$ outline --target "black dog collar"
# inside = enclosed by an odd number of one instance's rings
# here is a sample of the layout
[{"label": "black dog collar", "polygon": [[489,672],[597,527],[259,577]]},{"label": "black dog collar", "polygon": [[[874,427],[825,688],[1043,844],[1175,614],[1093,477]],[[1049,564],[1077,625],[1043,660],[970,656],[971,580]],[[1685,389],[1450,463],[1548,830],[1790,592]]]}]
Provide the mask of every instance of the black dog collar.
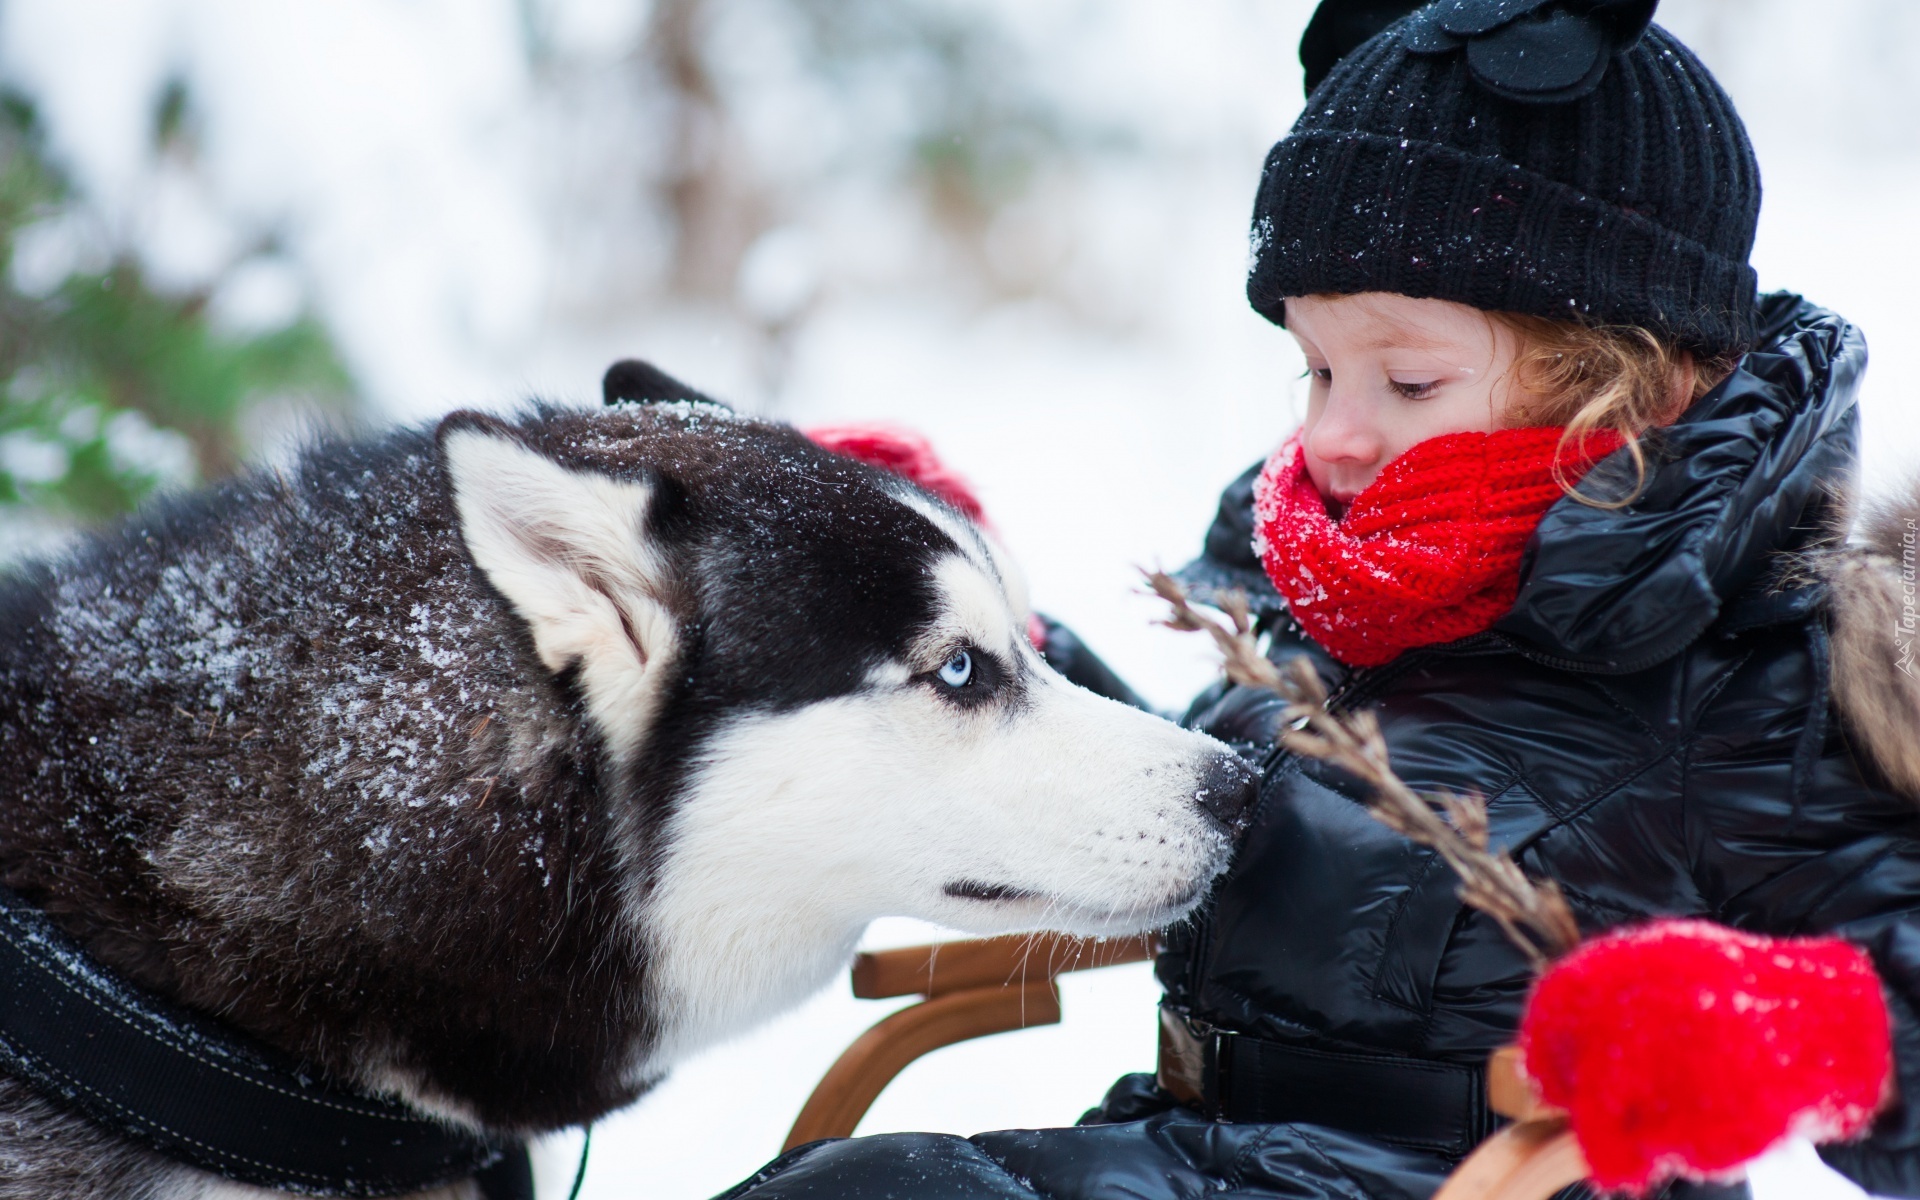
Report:
[{"label": "black dog collar", "polygon": [[477,1175],[490,1200],[532,1200],[525,1146],[494,1143],[415,1113],[391,1099],[360,1094],[316,1079],[281,1054],[181,1010],[118,979],[57,930],[40,910],[0,888],[0,1067],[103,1124],[175,1159],[240,1182],[312,1196],[383,1197],[422,1190]]}]

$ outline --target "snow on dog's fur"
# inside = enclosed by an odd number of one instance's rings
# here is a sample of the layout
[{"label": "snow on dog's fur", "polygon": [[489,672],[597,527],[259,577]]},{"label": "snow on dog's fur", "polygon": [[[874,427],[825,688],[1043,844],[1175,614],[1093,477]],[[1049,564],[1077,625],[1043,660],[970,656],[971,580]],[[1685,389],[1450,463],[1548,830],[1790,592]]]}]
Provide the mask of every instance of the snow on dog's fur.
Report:
[{"label": "snow on dog's fur", "polygon": [[[0,587],[0,881],[43,906],[99,958],[142,984],[298,1055],[329,1073],[489,1132],[524,1133],[587,1120],[634,1099],[684,1055],[768,1016],[831,979],[871,918],[901,913],[981,932],[1038,927],[1114,935],[1178,919],[1224,865],[1249,773],[1223,745],[1067,685],[1027,645],[1025,603],[1009,566],[971,524],[901,480],[819,449],[792,431],[702,403],[538,411],[515,423],[458,413],[434,430],[314,448],[285,474],[257,474],[160,508]],[[0,1197],[215,1195],[225,1186],[99,1131],[0,1078]]]}]

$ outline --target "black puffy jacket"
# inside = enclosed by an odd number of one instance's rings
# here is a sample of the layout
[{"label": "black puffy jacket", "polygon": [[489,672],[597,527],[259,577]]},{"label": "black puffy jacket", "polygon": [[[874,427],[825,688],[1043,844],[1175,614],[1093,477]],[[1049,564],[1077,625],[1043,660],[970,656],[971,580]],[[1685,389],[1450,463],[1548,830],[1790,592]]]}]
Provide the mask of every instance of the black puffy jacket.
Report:
[{"label": "black puffy jacket", "polygon": [[[1866,357],[1860,333],[1835,315],[1782,294],[1764,301],[1762,346],[1670,429],[1642,497],[1619,511],[1564,500],[1549,510],[1529,548],[1516,606],[1489,631],[1350,673],[1297,632],[1261,576],[1250,549],[1249,474],[1229,489],[1203,558],[1185,572],[1196,590],[1233,584],[1254,593],[1271,628],[1271,655],[1310,654],[1342,707],[1368,705],[1377,713],[1397,770],[1415,787],[1481,791],[1495,834],[1532,874],[1558,880],[1588,932],[1664,914],[1689,914],[1772,934],[1837,931],[1870,949],[1888,987],[1903,1095],[1920,1096],[1920,807],[1896,791],[1832,703],[1830,584],[1798,554],[1817,543],[1856,454],[1855,386]],[[1187,1029],[1214,1030],[1288,1062],[1384,1060],[1392,1070],[1475,1078],[1490,1052],[1512,1039],[1530,986],[1530,967],[1488,918],[1462,906],[1446,866],[1374,821],[1337,770],[1269,748],[1276,700],[1241,688],[1217,688],[1197,702],[1188,721],[1263,754],[1264,789],[1233,866],[1197,920],[1173,931],[1158,966],[1168,1012]],[[1125,1078],[1080,1127],[953,1136],[893,1135],[817,1143],[781,1158],[729,1197],[1125,1197],[1154,1200],[1210,1195],[1407,1200],[1429,1196],[1461,1150],[1373,1129],[1369,1110],[1389,1108],[1418,1087],[1339,1096],[1337,1083],[1280,1096],[1269,1120],[1211,1121],[1140,1076]],[[1823,1149],[1828,1162],[1877,1193],[1920,1197],[1920,1109],[1897,1104],[1864,1143]]]}]

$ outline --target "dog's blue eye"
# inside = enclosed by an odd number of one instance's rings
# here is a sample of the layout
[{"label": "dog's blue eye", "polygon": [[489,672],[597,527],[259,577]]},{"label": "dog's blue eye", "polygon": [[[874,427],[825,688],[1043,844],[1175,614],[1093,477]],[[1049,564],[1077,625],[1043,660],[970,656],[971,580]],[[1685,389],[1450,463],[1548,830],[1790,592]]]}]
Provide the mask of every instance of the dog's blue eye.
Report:
[{"label": "dog's blue eye", "polygon": [[938,670],[937,674],[943,683],[955,688],[965,687],[970,681],[973,673],[973,663],[969,652],[959,649]]}]

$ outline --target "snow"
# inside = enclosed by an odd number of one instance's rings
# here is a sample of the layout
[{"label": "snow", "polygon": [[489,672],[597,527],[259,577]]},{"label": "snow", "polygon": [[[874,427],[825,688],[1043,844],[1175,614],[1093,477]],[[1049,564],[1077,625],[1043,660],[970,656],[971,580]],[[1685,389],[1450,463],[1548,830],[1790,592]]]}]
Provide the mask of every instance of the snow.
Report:
[{"label": "snow", "polygon": [[[1180,6],[1064,0],[992,6],[1037,53],[1048,88],[1099,119],[1131,130],[1142,149],[1002,213],[985,244],[994,267],[1045,274],[1053,295],[990,301],[950,281],[944,259],[887,194],[838,184],[795,203],[747,257],[740,289],[749,321],[604,282],[658,263],[654,217],[618,197],[631,180],[594,159],[642,124],[595,106],[646,9],[620,0],[517,5],[507,0],[115,0],[17,0],[0,9],[0,69],[40,98],[56,154],[101,205],[107,230],[38,230],[12,267],[25,285],[97,255],[100,236],[132,238],[173,282],[212,278],[242,251],[231,230],[272,234],[280,257],[230,276],[213,308],[229,328],[268,328],[311,300],[337,335],[356,375],[393,418],[422,419],[456,406],[509,407],[530,391],[589,400],[614,357],[644,355],[697,387],[800,424],[884,418],[918,427],[969,480],[1029,575],[1037,605],[1071,625],[1156,705],[1176,707],[1213,675],[1204,645],[1155,628],[1135,569],[1181,563],[1196,550],[1221,486],[1278,442],[1299,416],[1301,366],[1289,340],[1248,309],[1239,288],[1251,252],[1246,217],[1264,151],[1299,108],[1294,46],[1310,4],[1211,0]],[[1904,0],[1832,0],[1814,18],[1794,0],[1667,0],[1659,17],[1714,66],[1749,122],[1767,189],[1754,261],[1765,287],[1792,286],[1860,323],[1875,349],[1863,393],[1866,478],[1879,486],[1920,461],[1920,409],[1907,393],[1920,372],[1920,233],[1912,197],[1920,193],[1919,9]],[[898,1003],[854,1001],[842,983],[765,1029],[688,1064],[656,1094],[598,1127],[584,1197],[694,1198],[718,1192],[770,1159],[809,1088],[844,1044]],[[909,1068],[861,1128],[972,1131],[1072,1121],[1118,1074],[1152,1065],[1156,990],[1144,966],[1068,977],[1065,1024],[944,1050]],[[769,91],[753,118],[770,170],[791,176],[848,148],[809,94]],[[176,72],[197,89],[199,170],[190,179],[143,149],[150,97]],[[1759,1200],[1856,1195],[1797,1144],[1756,1168]],[[523,11],[539,8],[549,50],[585,73],[565,104],[545,100],[514,40]],[[578,1139],[568,1134],[540,1149],[543,1196],[564,1196]],[[554,195],[600,193],[599,222],[567,227]],[[870,934],[876,944],[920,940],[938,932],[889,921]],[[0,452],[28,466],[45,448],[7,441]],[[737,71],[777,73],[757,56]]]}]

